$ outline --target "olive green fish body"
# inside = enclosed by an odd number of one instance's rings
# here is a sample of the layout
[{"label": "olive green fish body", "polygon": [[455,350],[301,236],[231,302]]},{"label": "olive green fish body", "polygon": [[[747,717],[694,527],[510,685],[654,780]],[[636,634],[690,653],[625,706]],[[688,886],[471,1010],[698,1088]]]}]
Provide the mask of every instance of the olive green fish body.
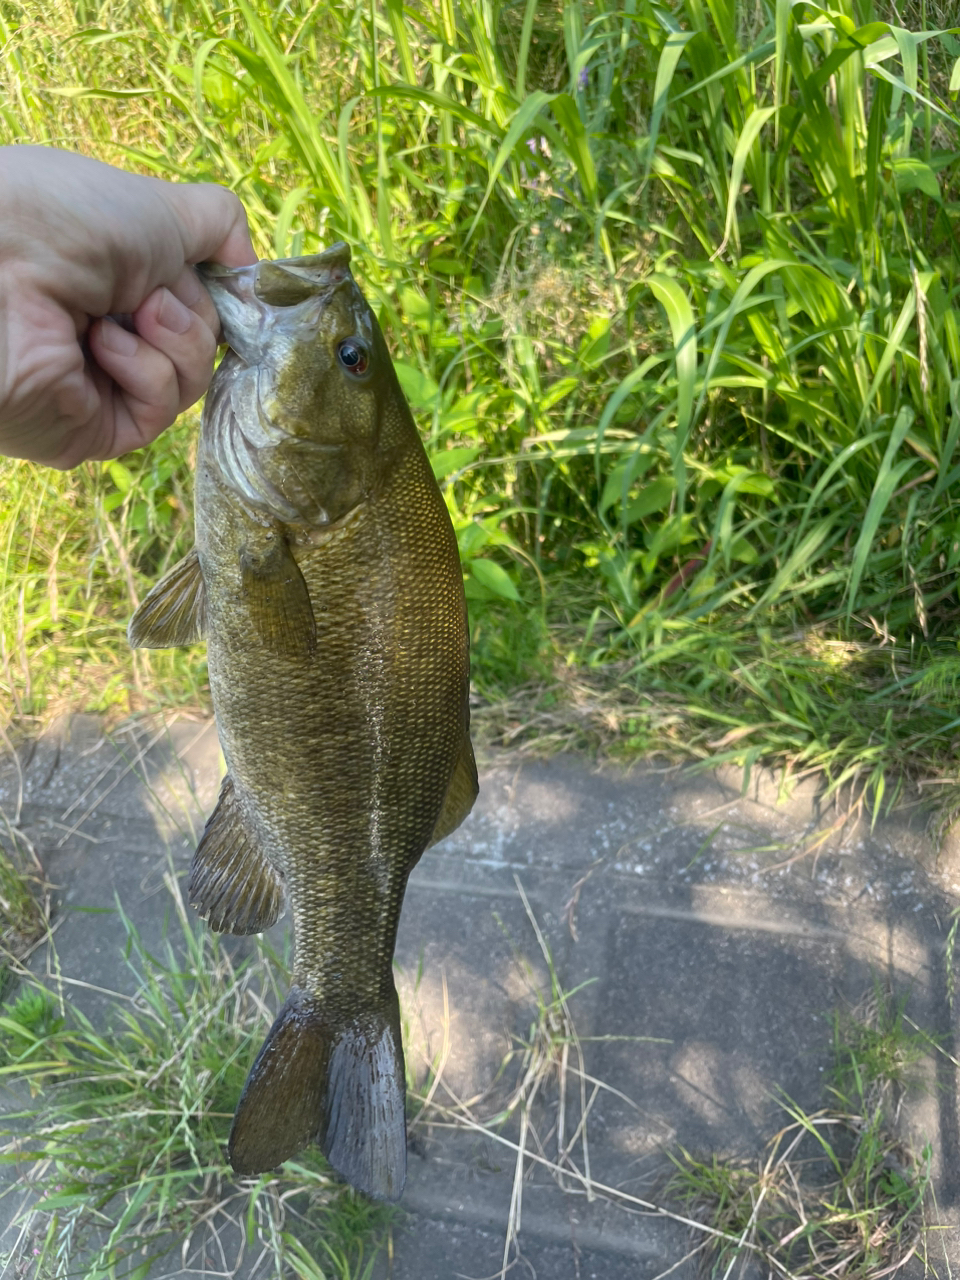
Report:
[{"label": "olive green fish body", "polygon": [[213,291],[231,345],[208,395],[196,476],[197,550],[150,593],[131,623],[132,643],[184,643],[205,632],[212,694],[228,773],[220,800],[196,854],[190,896],[214,928],[251,933],[272,924],[287,897],[295,926],[294,986],[247,1080],[231,1132],[230,1157],[239,1173],[267,1170],[315,1139],[347,1180],[373,1195],[399,1197],[405,1170],[404,1075],[392,958],[406,878],[427,845],[460,824],[477,792],[468,728],[468,639],[462,579],[453,529],[379,330],[346,268],[347,251],[338,246],[325,255],[216,276]]}]

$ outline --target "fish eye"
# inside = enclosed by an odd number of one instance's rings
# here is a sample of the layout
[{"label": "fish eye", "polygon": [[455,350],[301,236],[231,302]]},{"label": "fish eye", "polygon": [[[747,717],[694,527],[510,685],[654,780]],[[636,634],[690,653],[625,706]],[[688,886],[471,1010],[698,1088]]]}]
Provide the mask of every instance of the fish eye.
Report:
[{"label": "fish eye", "polygon": [[353,338],[341,341],[338,347],[338,358],[341,365],[347,372],[357,377],[362,376],[368,368],[368,353],[366,347]]}]

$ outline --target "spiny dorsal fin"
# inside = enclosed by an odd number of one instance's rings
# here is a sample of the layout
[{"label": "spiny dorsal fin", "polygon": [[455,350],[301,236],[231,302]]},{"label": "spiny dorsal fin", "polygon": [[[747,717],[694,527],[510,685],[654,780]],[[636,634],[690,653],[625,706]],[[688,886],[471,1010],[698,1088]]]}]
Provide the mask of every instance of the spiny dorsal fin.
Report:
[{"label": "spiny dorsal fin", "polygon": [[131,647],[164,648],[183,646],[195,643],[203,638],[205,626],[205,590],[196,547],[195,547],[154,586],[135,612],[128,626],[128,639]]},{"label": "spiny dorsal fin", "polygon": [[244,547],[240,553],[242,588],[257,634],[269,651],[280,656],[299,657],[313,653],[316,640],[316,623],[307,585],[289,547],[282,538],[277,539],[264,549]]},{"label": "spiny dorsal fin", "polygon": [[190,902],[215,931],[237,934],[260,933],[275,923],[283,907],[284,893],[280,875],[261,853],[247,832],[230,775],[223,782],[217,807],[208,822],[193,859],[188,892]]},{"label": "spiny dorsal fin", "polygon": [[441,811],[427,848],[437,843],[458,828],[471,810],[479,791],[477,768],[471,740],[468,733],[465,739],[446,793]]}]

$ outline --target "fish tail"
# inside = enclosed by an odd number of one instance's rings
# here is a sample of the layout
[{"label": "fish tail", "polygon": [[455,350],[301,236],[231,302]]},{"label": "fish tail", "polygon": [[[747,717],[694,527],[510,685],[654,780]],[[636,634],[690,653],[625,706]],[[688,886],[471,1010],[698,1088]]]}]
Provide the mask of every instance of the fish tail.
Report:
[{"label": "fish tail", "polygon": [[395,989],[380,1006],[358,1012],[345,1019],[331,1019],[321,1000],[295,986],[281,1009],[248,1076],[234,1118],[229,1141],[229,1158],[237,1174],[253,1174],[273,1169],[312,1141],[318,1142],[332,1167],[354,1187],[377,1199],[396,1201],[402,1193],[406,1171],[405,1082],[398,999]]}]

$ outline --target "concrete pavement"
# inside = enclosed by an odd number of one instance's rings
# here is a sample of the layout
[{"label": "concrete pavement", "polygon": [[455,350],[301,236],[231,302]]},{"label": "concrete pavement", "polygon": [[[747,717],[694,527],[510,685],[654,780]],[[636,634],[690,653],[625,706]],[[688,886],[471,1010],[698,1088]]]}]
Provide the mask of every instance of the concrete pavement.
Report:
[{"label": "concrete pavement", "polygon": [[[920,1084],[905,1097],[901,1122],[906,1139],[931,1146],[940,1221],[960,1222],[960,1131],[957,1101],[957,1016],[949,1007],[945,948],[950,912],[960,901],[960,859],[949,845],[938,863],[918,809],[906,810],[870,832],[864,824],[837,833],[816,852],[803,855],[834,816],[820,809],[816,785],[808,780],[784,802],[773,779],[758,771],[744,795],[739,775],[637,765],[628,770],[565,756],[544,763],[507,753],[483,760],[481,800],[461,830],[425,855],[410,881],[396,952],[409,1058],[421,1073],[443,1059],[435,1101],[471,1100],[471,1114],[490,1116],[520,1087],[532,1026],[563,1040],[568,1014],[582,1047],[588,1100],[600,1081],[586,1125],[591,1178],[621,1194],[590,1201],[574,1178],[563,1191],[546,1167],[528,1163],[522,1190],[519,1273],[561,1280],[643,1278],[696,1275],[690,1232],[675,1220],[639,1212],[637,1201],[658,1201],[668,1148],[755,1158],[783,1122],[782,1093],[809,1111],[822,1106],[834,1009],[855,1006],[878,981],[906,997],[913,1021],[938,1036],[944,1051],[920,1063]],[[107,735],[95,717],[73,716],[0,767],[0,804],[32,838],[57,893],[59,964],[93,987],[118,986],[117,933],[81,907],[113,908],[115,893],[149,946],[161,936],[166,859],[183,873],[218,789],[218,748],[211,723],[144,721]],[[515,1191],[515,1152],[495,1136],[425,1124],[413,1127],[404,1220],[395,1234],[392,1280],[432,1280],[499,1274]],[[528,1109],[527,1149],[555,1158],[561,1071],[545,1068]],[[567,1049],[564,1114],[568,1138],[579,1123],[580,1081],[575,1053]],[[537,928],[551,951],[556,978],[570,995],[565,1011],[555,1003]],[[950,1229],[934,1245],[960,1269],[957,1232]],[[99,996],[82,987],[77,1002],[97,1017]],[[572,1157],[584,1169],[582,1143]],[[516,1142],[515,1122],[502,1135]]]}]

